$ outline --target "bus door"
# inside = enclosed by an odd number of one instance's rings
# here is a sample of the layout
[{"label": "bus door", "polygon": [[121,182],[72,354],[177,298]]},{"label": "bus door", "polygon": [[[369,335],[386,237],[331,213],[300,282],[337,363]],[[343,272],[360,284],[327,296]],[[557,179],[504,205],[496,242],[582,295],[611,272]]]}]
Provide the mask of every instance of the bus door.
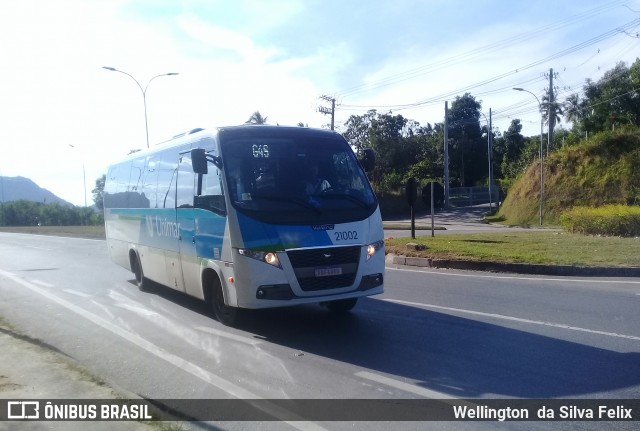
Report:
[{"label": "bus door", "polygon": [[177,184],[176,211],[176,222],[180,228],[179,249],[180,256],[179,261],[179,268],[176,268],[176,272],[180,271],[179,275],[183,280],[185,292],[199,297],[202,294],[197,294],[199,287],[200,270],[199,263],[196,252],[196,232],[195,211],[194,204],[196,175],[194,174],[190,152],[180,153],[178,169]]}]

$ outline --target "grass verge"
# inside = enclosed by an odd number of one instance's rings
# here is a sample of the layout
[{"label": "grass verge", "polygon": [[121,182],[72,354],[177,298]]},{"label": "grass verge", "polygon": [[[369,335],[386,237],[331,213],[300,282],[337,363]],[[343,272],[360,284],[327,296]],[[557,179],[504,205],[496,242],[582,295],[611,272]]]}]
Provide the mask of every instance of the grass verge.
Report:
[{"label": "grass verge", "polygon": [[[410,238],[398,238],[386,240],[386,252],[400,255],[440,259],[456,259],[461,260],[548,264],[562,265],[624,267],[639,267],[640,238],[631,238],[588,236],[563,232],[531,231],[533,232],[495,232],[487,233],[426,236],[420,236],[414,240]],[[0,232],[9,232],[105,239],[104,226],[47,227],[1,227]],[[423,244],[427,249],[418,251],[407,248],[409,242]]]},{"label": "grass verge", "polygon": [[13,227],[0,227],[0,232],[36,234],[58,236],[78,237],[82,238],[105,239],[105,229],[103,224],[98,226],[35,226]]},{"label": "grass verge", "polygon": [[[407,256],[440,259],[456,259],[461,260],[566,265],[602,267],[639,267],[638,255],[640,255],[640,238],[628,238],[587,236],[562,232],[536,232],[518,232],[442,235],[417,237],[416,239],[406,238],[389,239],[385,241],[387,253]],[[425,250],[412,250],[407,247],[406,243],[417,243],[425,246]]]}]

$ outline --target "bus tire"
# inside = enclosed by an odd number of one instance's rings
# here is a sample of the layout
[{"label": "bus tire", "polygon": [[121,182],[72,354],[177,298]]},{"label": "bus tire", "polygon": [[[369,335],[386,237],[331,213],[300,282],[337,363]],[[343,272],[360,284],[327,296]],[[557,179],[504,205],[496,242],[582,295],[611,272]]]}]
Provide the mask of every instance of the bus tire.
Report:
[{"label": "bus tire", "polygon": [[143,292],[147,291],[149,284],[149,280],[144,277],[144,273],[142,267],[138,254],[132,251],[130,257],[131,265],[131,269],[135,277],[136,284],[139,290]]},{"label": "bus tire", "polygon": [[214,277],[210,282],[210,294],[209,296],[211,309],[215,318],[221,323],[226,326],[233,326],[237,321],[239,312],[238,308],[226,305],[224,301],[224,296],[221,284],[218,278]]},{"label": "bus tire", "polygon": [[340,300],[330,301],[325,304],[328,309],[333,313],[342,314],[348,312],[354,308],[359,298],[349,298]]}]

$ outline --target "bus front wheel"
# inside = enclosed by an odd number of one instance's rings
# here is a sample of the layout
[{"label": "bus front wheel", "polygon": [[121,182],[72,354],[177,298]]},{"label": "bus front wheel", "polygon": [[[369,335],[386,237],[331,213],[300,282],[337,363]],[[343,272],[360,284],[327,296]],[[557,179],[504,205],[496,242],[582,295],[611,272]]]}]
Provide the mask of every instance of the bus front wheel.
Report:
[{"label": "bus front wheel", "polygon": [[357,302],[358,298],[349,298],[347,299],[329,301],[323,304],[332,312],[340,314],[348,312],[354,308]]},{"label": "bus front wheel", "polygon": [[233,326],[237,320],[239,311],[238,308],[229,306],[225,304],[221,283],[217,279],[211,282],[211,290],[210,298],[211,306],[214,316],[218,321],[226,326]]}]

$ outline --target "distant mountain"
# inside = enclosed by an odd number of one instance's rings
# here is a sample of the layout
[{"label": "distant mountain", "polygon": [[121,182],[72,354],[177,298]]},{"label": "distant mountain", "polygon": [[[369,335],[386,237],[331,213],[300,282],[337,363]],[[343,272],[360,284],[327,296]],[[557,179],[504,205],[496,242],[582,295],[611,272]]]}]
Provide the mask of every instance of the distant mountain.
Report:
[{"label": "distant mountain", "polygon": [[24,200],[47,203],[58,203],[62,205],[73,206],[72,204],[60,198],[48,190],[44,189],[40,187],[30,179],[22,177],[0,177],[0,201],[6,202],[20,200]]}]

